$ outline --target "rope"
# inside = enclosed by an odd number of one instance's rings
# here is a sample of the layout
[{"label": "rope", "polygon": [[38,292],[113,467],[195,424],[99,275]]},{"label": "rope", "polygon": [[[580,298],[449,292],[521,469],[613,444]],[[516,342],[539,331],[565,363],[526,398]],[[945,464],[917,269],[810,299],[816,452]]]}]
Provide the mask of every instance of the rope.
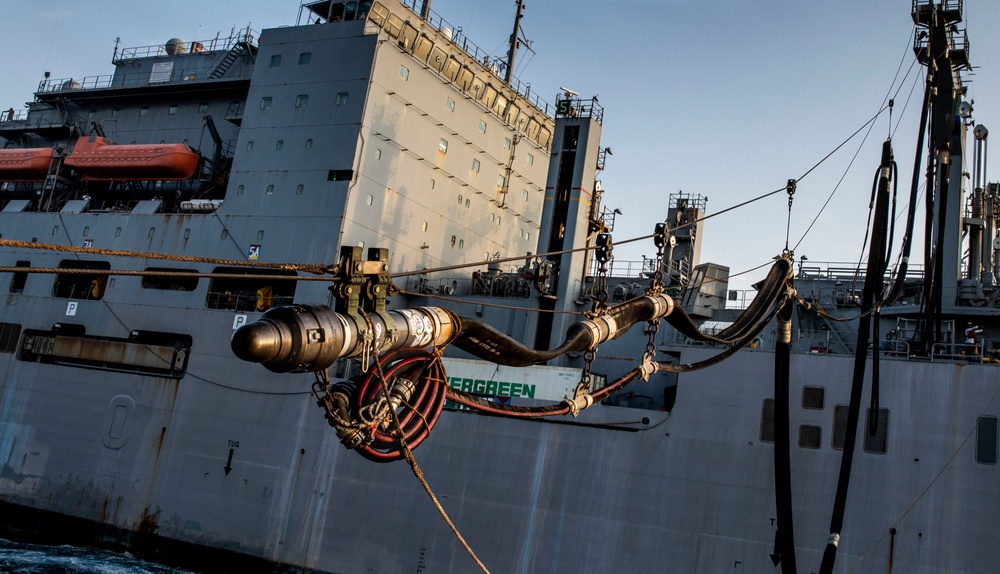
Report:
[{"label": "rope", "polygon": [[230,279],[257,279],[287,281],[321,281],[330,282],[331,278],[327,276],[320,276],[316,277],[293,275],[247,274],[232,273],[188,272],[141,270],[123,270],[80,268],[19,267],[13,266],[0,266],[0,272],[53,274],[66,275],[130,276],[183,278],[190,277]]},{"label": "rope", "polygon": [[[431,488],[418,465],[405,439],[398,416],[395,409],[389,408],[394,428],[399,439],[400,449],[404,457],[433,504],[461,544],[484,573],[489,574],[489,571],[470,546],[453,523]],[[382,392],[386,398],[390,395],[387,381],[381,366],[381,361],[374,360],[375,368],[382,387]],[[368,315],[362,315],[367,319]]]},{"label": "rope", "polygon": [[[299,271],[306,271],[318,274],[327,273],[327,266],[312,264],[293,264],[271,263],[256,261],[196,257],[170,254],[129,251],[67,245],[61,245],[4,239],[0,239],[0,246],[27,249],[44,250],[60,252],[82,253],[120,257],[125,257],[141,259],[156,259],[221,265],[244,266]],[[18,269],[24,271],[23,267]]]}]

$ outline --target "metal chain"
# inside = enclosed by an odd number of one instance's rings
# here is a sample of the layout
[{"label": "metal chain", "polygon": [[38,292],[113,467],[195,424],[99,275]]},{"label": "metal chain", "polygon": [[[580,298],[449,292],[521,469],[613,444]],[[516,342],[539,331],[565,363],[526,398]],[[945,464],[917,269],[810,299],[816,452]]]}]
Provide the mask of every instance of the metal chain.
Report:
[{"label": "metal chain", "polygon": [[652,295],[661,294],[664,290],[663,262],[664,250],[666,244],[667,232],[667,228],[665,223],[659,223],[655,225],[654,239],[654,243],[657,248],[657,252],[654,264],[654,272],[652,273],[650,286],[647,290],[647,294]]}]

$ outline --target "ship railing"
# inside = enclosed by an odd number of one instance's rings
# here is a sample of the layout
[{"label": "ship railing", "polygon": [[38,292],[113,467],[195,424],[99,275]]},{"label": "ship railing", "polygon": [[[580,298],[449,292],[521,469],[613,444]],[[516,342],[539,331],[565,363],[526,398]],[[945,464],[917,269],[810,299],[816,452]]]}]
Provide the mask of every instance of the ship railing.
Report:
[{"label": "ship railing", "polygon": [[[260,33],[249,26],[238,30],[234,28],[228,37],[218,37],[208,40],[196,40],[185,43],[186,52],[210,55],[220,51],[227,52],[239,43],[245,43],[252,46],[256,46]],[[172,55],[167,52],[164,44],[117,49],[112,61],[114,65],[130,63],[142,58]]]},{"label": "ship railing", "polygon": [[0,110],[0,126],[3,126],[11,122],[22,122],[26,120],[28,116],[28,110],[23,108],[16,110],[12,107],[6,110]]},{"label": "ship railing", "polygon": [[931,362],[940,361],[952,361],[985,362],[983,363],[995,362],[1000,363],[1000,352],[988,346],[985,341],[978,343],[937,343],[933,345],[930,358]]},{"label": "ship railing", "polygon": [[[501,58],[494,58],[491,53],[477,46],[464,35],[461,26],[454,26],[431,9],[426,22],[445,35],[450,37],[453,44],[461,49],[468,55],[488,68],[499,78],[503,78],[507,63]],[[550,117],[554,116],[555,110],[549,103],[539,97],[538,93],[532,92],[531,83],[523,83],[512,75],[512,79],[509,85],[519,94]],[[424,0],[400,0],[401,4],[416,14],[420,14]]]},{"label": "ship railing", "polygon": [[[835,262],[810,262],[808,264],[800,263],[796,278],[807,279],[819,279],[849,281],[857,280],[858,289],[862,288],[865,274],[864,268],[859,267],[857,263]],[[923,265],[910,263],[907,268],[906,279],[923,279]],[[894,277],[899,267],[895,264],[888,269],[887,276]]]},{"label": "ship railing", "polygon": [[[207,80],[214,68],[206,68],[199,74],[189,69],[177,69],[172,71],[169,80],[161,82],[151,82],[149,72],[141,73],[91,76],[87,76],[79,79],[71,78],[47,79],[40,82],[36,93],[47,93],[102,89],[142,87],[153,85],[178,83],[199,80]],[[227,79],[231,78],[240,79],[249,79],[252,74],[252,69],[244,69],[239,72],[227,75]]]}]

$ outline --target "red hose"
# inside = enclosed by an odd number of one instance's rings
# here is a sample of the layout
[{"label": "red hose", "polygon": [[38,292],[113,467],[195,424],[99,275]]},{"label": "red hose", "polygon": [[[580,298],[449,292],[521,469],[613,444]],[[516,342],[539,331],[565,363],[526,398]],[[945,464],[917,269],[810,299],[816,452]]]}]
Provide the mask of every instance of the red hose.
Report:
[{"label": "red hose", "polygon": [[[357,450],[368,459],[377,462],[389,462],[402,459],[401,437],[410,449],[416,448],[427,437],[439,418],[446,396],[446,375],[443,365],[434,354],[423,349],[405,348],[389,352],[378,360],[384,377],[390,388],[397,377],[414,382],[415,390],[398,412],[399,428],[393,423],[383,429],[380,424],[373,429],[372,444],[360,446]],[[361,382],[352,407],[355,417],[362,407],[374,402],[383,391],[383,385],[377,369],[373,367]]]}]

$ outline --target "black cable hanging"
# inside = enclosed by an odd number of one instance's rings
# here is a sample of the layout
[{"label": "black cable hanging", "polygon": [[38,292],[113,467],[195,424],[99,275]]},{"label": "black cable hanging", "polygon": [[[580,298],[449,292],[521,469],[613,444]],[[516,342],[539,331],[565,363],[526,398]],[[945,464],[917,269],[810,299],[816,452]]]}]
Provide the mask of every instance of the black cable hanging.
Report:
[{"label": "black cable hanging", "polygon": [[775,343],[774,394],[774,463],[776,514],[775,548],[771,558],[775,566],[782,564],[782,574],[797,574],[795,554],[792,503],[791,470],[790,405],[789,377],[790,363],[791,321],[794,302],[790,297],[782,305],[778,313],[777,338]]},{"label": "black cable hanging", "polygon": [[[831,574],[840,540],[855,449],[867,359],[867,354],[873,322],[876,318],[877,312],[860,316],[858,327],[858,339],[855,357],[847,423],[837,488],[830,526],[830,534],[820,568],[820,574]],[[891,141],[886,141],[883,145],[873,227],[861,304],[862,309],[872,309],[876,304],[876,297],[882,297],[888,223],[889,199],[889,188],[893,162]],[[877,345],[874,353],[878,355]]]}]

